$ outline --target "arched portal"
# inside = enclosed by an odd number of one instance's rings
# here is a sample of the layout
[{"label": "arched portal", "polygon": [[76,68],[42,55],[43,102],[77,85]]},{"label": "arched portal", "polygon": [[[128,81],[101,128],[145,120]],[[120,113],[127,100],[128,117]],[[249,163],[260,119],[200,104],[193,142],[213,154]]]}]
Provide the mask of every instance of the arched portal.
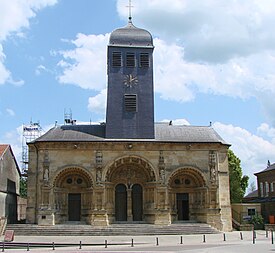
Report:
[{"label": "arched portal", "polygon": [[[110,165],[106,173],[105,177],[107,188],[107,199],[108,213],[109,217],[114,217],[109,221],[125,221],[129,222],[136,221],[141,221],[151,218],[154,206],[154,194],[156,178],[155,173],[151,165],[144,160],[138,157],[125,157],[115,161],[114,163]],[[127,207],[125,213],[125,206]]]},{"label": "arched portal", "polygon": [[53,183],[54,189],[54,203],[56,212],[55,219],[55,223],[63,223],[67,221],[86,221],[87,218],[91,209],[92,195],[92,177],[83,169],[74,167],[64,169],[57,174],[55,178]]},{"label": "arched portal", "polygon": [[202,215],[206,207],[207,201],[207,192],[206,183],[204,178],[202,174],[198,169],[190,168],[182,168],[177,170],[169,177],[169,182],[170,205],[173,212],[173,220],[194,220],[203,221]]}]

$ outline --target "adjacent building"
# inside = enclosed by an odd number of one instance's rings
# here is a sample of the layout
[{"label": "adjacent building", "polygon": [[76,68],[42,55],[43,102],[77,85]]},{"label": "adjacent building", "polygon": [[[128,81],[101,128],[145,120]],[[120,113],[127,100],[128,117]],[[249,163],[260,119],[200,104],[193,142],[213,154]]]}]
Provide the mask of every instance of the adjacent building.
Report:
[{"label": "adjacent building", "polygon": [[17,199],[19,195],[20,171],[14,155],[10,145],[0,144],[0,219],[2,224],[6,219],[8,223],[13,223],[17,222]]},{"label": "adjacent building", "polygon": [[249,194],[244,198],[244,202],[251,203],[260,203],[261,205],[261,213],[266,223],[270,222],[271,218],[272,219],[274,224],[275,208],[275,163],[272,164],[268,161],[267,167],[263,170],[254,174],[257,178],[257,183],[258,189],[253,192]]},{"label": "adjacent building", "polygon": [[130,17],[127,26],[111,32],[108,48],[108,87],[106,123],[95,125],[78,125],[74,122],[53,128],[45,134],[29,144],[28,193],[27,222],[43,225],[51,225],[75,222],[90,224],[94,226],[106,226],[118,222],[130,223],[139,222],[168,225],[175,221],[193,221],[207,223],[220,230],[227,231],[231,230],[231,210],[229,192],[229,179],[227,153],[229,145],[219,136],[211,126],[176,126],[171,123],[156,123],[154,119],[153,42],[152,36],[148,31],[135,27]]}]

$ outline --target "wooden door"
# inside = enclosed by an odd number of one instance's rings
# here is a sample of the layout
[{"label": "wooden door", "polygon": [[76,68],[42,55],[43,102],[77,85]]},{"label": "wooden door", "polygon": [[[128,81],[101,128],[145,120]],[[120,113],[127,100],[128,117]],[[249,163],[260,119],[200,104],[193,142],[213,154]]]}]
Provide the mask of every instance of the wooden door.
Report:
[{"label": "wooden door", "polygon": [[189,220],[189,194],[187,193],[177,193],[176,196],[177,204],[178,216],[178,220]]},{"label": "wooden door", "polygon": [[141,185],[137,184],[134,184],[132,188],[132,207],[133,221],[142,221],[143,215],[143,190]]},{"label": "wooden door", "polygon": [[123,184],[118,184],[115,189],[115,215],[116,221],[127,221],[127,190],[125,185]]},{"label": "wooden door", "polygon": [[71,221],[80,221],[81,217],[81,194],[79,193],[69,193],[68,196],[68,220]]}]

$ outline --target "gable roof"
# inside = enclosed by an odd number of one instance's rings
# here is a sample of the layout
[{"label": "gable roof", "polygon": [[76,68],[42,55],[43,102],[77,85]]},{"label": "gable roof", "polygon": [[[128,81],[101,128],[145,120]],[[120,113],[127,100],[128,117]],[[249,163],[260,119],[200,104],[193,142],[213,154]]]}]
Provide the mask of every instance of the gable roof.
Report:
[{"label": "gable roof", "polygon": [[265,169],[259,172],[253,174],[257,176],[259,174],[274,170],[275,170],[275,163],[272,164]]},{"label": "gable roof", "polygon": [[8,151],[6,150],[10,150],[12,156],[16,166],[18,172],[21,177],[21,172],[18,165],[16,158],[14,155],[14,154],[10,145],[8,144],[0,144],[0,159],[3,158],[4,154]]},{"label": "gable roof", "polygon": [[33,143],[38,142],[67,142],[71,141],[84,142],[98,142],[123,141],[152,142],[162,142],[195,143],[218,143],[226,145],[230,145],[224,141],[212,127],[208,126],[202,126],[170,125],[167,123],[155,123],[155,139],[109,139],[105,138],[105,124],[97,125],[65,125],[57,127],[52,128],[46,133],[40,137],[33,141]]}]

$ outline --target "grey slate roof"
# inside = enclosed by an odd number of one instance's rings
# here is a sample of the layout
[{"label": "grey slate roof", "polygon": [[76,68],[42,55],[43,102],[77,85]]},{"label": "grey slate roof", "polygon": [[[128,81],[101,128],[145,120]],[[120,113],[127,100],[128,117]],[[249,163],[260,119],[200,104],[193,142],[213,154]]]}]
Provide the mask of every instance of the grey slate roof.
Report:
[{"label": "grey slate roof", "polygon": [[254,174],[254,175],[258,175],[258,174],[273,170],[275,170],[275,163],[272,164],[265,169],[261,171]]},{"label": "grey slate roof", "polygon": [[46,133],[34,141],[35,142],[96,142],[101,141],[105,142],[112,141],[125,141],[156,142],[170,142],[193,143],[219,143],[223,144],[228,145],[217,133],[212,127],[206,126],[185,126],[187,125],[177,126],[170,125],[167,123],[155,123],[155,139],[105,139],[105,124],[97,125],[66,125],[52,128]]},{"label": "grey slate roof", "polygon": [[141,47],[153,47],[153,40],[151,34],[146,30],[138,28],[133,25],[131,21],[129,21],[128,25],[125,27],[116,29],[111,33],[109,41],[109,46],[122,46]]}]

